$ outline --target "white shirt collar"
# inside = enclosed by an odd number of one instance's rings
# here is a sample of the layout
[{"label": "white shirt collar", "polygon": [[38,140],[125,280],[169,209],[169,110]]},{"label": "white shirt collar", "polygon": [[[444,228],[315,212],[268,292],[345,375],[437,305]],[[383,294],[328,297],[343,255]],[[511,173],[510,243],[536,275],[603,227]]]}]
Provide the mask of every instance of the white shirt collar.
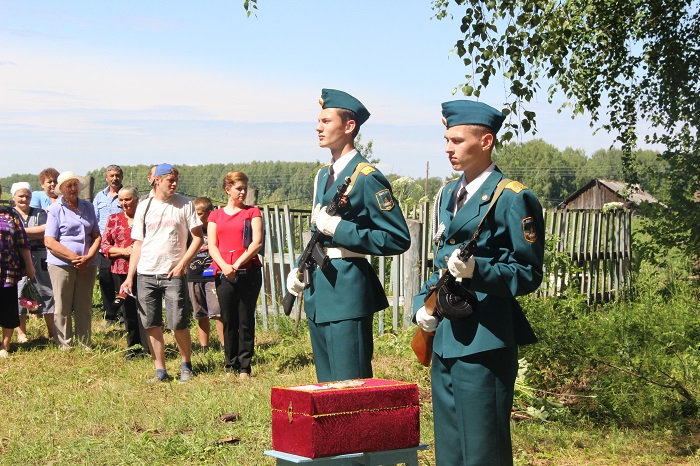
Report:
[{"label": "white shirt collar", "polygon": [[338,178],[338,174],[347,166],[353,157],[357,154],[357,150],[354,149],[343,155],[337,160],[331,164],[333,168],[333,174],[334,180]]},{"label": "white shirt collar", "polygon": [[493,161],[482,173],[478,175],[475,179],[468,183],[467,184],[464,176],[462,176],[459,189],[466,188],[468,193],[466,198],[465,203],[470,199],[475,192],[479,190],[479,189],[490,175],[494,172],[495,168],[495,164]]}]

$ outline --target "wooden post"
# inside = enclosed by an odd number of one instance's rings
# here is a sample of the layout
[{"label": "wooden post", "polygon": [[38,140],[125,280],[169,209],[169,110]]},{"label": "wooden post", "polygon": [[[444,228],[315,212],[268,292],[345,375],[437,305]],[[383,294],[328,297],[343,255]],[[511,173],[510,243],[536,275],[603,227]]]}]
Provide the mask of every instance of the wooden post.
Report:
[{"label": "wooden post", "polygon": [[[262,261],[262,277],[263,277],[260,296],[261,296],[262,316],[263,329],[268,330],[268,322],[267,320],[268,314],[267,297],[269,285],[266,281],[265,277],[266,275],[265,271],[266,261],[264,257],[261,257]],[[262,216],[263,228],[264,231],[267,231],[267,226],[270,222],[266,218],[269,214],[269,210],[262,209],[261,212]],[[259,252],[264,256],[266,252],[264,249]],[[265,248],[265,244],[263,247]]]},{"label": "wooden post", "polygon": [[94,177],[90,176],[88,177],[83,177],[85,181],[85,186],[83,190],[79,194],[82,199],[92,202],[94,199],[93,192],[94,194],[95,181]]},{"label": "wooden post", "polygon": [[404,254],[404,299],[403,322],[403,329],[410,328],[413,309],[412,310],[413,297],[419,292],[421,283],[421,240],[421,222],[413,219],[407,219],[407,224],[411,240],[411,247]]},{"label": "wooden post", "polygon": [[258,193],[258,189],[253,188],[249,188],[246,194],[246,197],[244,203],[247,205],[254,206],[252,205],[257,205]]},{"label": "wooden post", "polygon": [[[386,290],[385,280],[386,262],[386,257],[382,256],[378,256],[378,277],[384,288]],[[384,332],[384,317],[385,311],[381,310],[378,314],[378,320],[379,318],[378,327],[378,334],[383,336]],[[397,299],[398,297],[394,295],[393,299]]]}]

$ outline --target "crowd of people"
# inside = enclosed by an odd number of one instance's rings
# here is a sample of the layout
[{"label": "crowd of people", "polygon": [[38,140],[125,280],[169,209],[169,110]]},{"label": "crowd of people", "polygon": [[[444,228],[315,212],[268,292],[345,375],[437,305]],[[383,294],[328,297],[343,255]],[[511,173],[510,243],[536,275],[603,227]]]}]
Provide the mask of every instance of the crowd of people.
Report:
[{"label": "crowd of people", "polygon": [[[200,345],[205,352],[209,347],[210,319],[215,321],[219,341],[224,346],[226,371],[247,379],[254,348],[255,308],[262,280],[261,265],[257,255],[262,246],[262,223],[260,209],[245,205],[248,179],[243,172],[229,172],[224,179],[222,187],[229,200],[224,208],[216,210],[209,198],[190,199],[175,193],[180,172],[169,163],[151,166],[148,176],[152,189],[141,201],[137,187],[122,185],[123,171],[118,165],[106,167],[106,187],[97,193],[92,202],[79,198],[86,185],[85,179],[71,171],[59,172],[51,167],[40,172],[38,180],[43,190],[32,192],[29,181],[16,182],[11,186],[12,206],[0,209],[2,304],[0,319],[2,330],[1,358],[8,358],[15,327],[19,344],[28,342],[26,324],[29,313],[43,316],[49,337],[60,350],[69,351],[77,347],[85,351],[92,350],[92,296],[96,280],[99,284],[106,330],[121,321],[125,329],[127,346],[125,360],[149,354],[154,360],[156,375],[149,382],[171,381],[165,367],[164,326],[172,330],[181,356],[180,382],[189,382],[192,377],[189,301],[198,325]],[[20,300],[25,294],[36,300]],[[164,320],[162,307],[163,299],[166,307]],[[247,234],[250,240],[243,245]]]},{"label": "crowd of people", "polygon": [[[180,382],[189,382],[192,377],[190,316],[184,309],[188,293],[197,322],[200,345],[208,348],[212,319],[224,346],[226,374],[248,379],[254,352],[255,308],[263,279],[259,256],[265,235],[259,208],[244,204],[249,180],[243,172],[229,172],[222,181],[228,203],[216,210],[208,198],[191,199],[176,193],[179,173],[171,164],[152,165],[147,177],[153,189],[141,199],[136,188],[122,186],[122,170],[114,164],[107,167],[106,186],[91,203],[78,197],[84,182],[72,172],[41,171],[39,179],[43,190],[31,194],[28,182],[15,183],[11,190],[16,208],[0,209],[2,304],[0,319],[3,335],[0,357],[7,357],[14,328],[20,328],[18,337],[26,339],[21,309],[14,304],[27,286],[36,286],[48,331],[60,349],[91,348],[91,297],[97,273],[107,322],[115,321],[121,308],[127,332],[130,357],[149,352],[156,368],[151,384],[173,380],[166,370],[163,331],[166,324],[175,337],[181,360]],[[437,465],[512,465],[510,418],[518,365],[518,346],[536,342],[536,337],[515,297],[534,291],[543,279],[544,225],[540,203],[530,189],[500,173],[491,157],[505,114],[481,102],[458,100],[441,104],[447,155],[451,168],[461,176],[444,184],[434,203],[432,244],[435,270],[413,299],[413,319],[429,343],[425,363],[430,364]],[[314,184],[312,226],[321,244],[323,260],[299,272],[298,262],[285,279],[288,293],[303,297],[317,379],[321,382],[373,377],[373,314],[389,306],[383,286],[366,255],[399,255],[410,247],[409,229],[388,180],[355,149],[354,140],[371,114],[358,99],[340,90],[322,89],[317,128],[319,146],[330,150],[331,162],[318,170]],[[341,203],[328,208],[341,186],[345,189]]]}]

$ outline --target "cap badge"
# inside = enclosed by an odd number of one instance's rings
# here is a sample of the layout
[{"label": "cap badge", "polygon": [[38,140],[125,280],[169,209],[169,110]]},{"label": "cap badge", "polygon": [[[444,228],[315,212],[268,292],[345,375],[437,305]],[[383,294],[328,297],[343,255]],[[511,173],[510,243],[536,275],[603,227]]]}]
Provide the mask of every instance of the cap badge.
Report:
[{"label": "cap badge", "polygon": [[442,117],[442,122],[445,127],[449,126],[448,125],[448,123],[445,117]]},{"label": "cap badge", "polygon": [[323,98],[319,98],[319,100],[318,101],[320,106],[323,107],[324,105],[324,100]]}]

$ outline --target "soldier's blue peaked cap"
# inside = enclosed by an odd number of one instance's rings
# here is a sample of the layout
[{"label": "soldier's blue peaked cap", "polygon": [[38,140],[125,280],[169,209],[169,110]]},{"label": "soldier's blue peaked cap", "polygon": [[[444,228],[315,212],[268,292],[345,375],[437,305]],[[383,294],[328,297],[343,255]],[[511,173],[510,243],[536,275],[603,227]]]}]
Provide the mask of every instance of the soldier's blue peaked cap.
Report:
[{"label": "soldier's blue peaked cap", "polygon": [[318,100],[323,109],[330,108],[341,108],[349,110],[355,113],[356,117],[356,123],[358,126],[363,124],[369,118],[370,114],[366,107],[356,98],[345,92],[339,90],[323,88],[321,94],[321,98]]},{"label": "soldier's blue peaked cap", "polygon": [[464,100],[456,100],[442,103],[443,124],[448,128],[453,126],[462,125],[479,125],[488,127],[497,133],[501,127],[505,117],[503,113],[486,104],[480,102]]}]

